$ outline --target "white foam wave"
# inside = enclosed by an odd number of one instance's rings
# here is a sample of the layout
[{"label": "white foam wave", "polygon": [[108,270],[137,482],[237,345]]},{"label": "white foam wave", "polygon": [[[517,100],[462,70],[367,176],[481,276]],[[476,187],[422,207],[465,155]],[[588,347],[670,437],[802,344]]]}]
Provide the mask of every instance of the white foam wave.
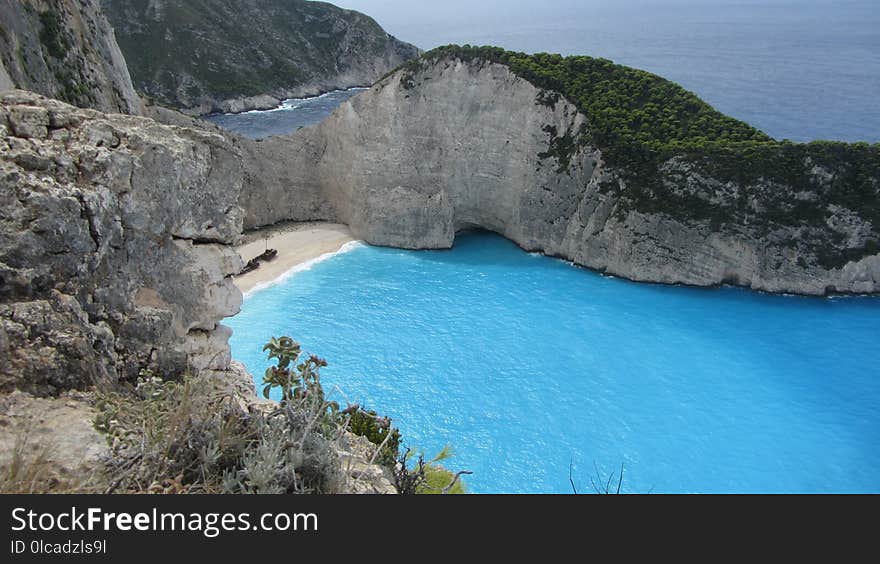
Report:
[{"label": "white foam wave", "polygon": [[[259,114],[272,113],[282,111],[288,111],[297,109],[305,103],[316,100],[322,99],[326,97],[338,93],[364,91],[370,89],[366,87],[355,87],[347,89],[330,91],[317,96],[300,98],[291,98],[283,100],[280,105],[274,108],[263,110],[251,110],[241,113],[246,114]],[[224,115],[238,115],[234,113],[227,113]]]},{"label": "white foam wave", "polygon": [[367,246],[362,241],[357,240],[350,241],[341,246],[337,251],[326,253],[314,258],[298,264],[283,273],[275,279],[257,284],[251,289],[243,294],[246,299],[258,292],[285,282],[298,273],[309,270],[319,263],[339,255],[347,253],[361,247]]}]

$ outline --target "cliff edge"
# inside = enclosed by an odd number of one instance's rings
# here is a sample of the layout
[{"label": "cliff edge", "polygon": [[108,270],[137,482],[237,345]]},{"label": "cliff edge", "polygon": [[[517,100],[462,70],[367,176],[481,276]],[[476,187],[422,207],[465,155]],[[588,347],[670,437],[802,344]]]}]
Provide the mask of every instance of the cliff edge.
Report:
[{"label": "cliff edge", "polygon": [[0,349],[5,360],[0,370],[0,392],[15,388],[39,395],[51,395],[70,389],[86,389],[98,384],[134,380],[143,369],[166,375],[229,368],[228,330],[221,325],[222,319],[238,312],[243,298],[230,279],[243,266],[232,246],[240,234],[242,217],[236,202],[242,181],[240,156],[224,137],[200,131],[162,126],[146,118],[106,114],[77,108],[22,91],[0,94],[0,306]]},{"label": "cliff edge", "polygon": [[[310,433],[310,426],[290,424],[285,432],[302,434],[313,454],[292,463],[281,448],[278,483],[267,484],[248,474],[247,449],[229,460],[239,479],[232,489],[189,472],[162,474],[175,463],[160,444],[158,459],[137,450],[163,436],[192,459],[202,452],[187,441],[209,441],[212,432],[237,426],[245,433],[260,432],[244,443],[263,453],[258,441],[293,440],[278,433],[280,423],[273,418],[278,404],[256,398],[253,377],[230,357],[229,330],[220,323],[240,310],[243,296],[231,279],[244,266],[233,246],[242,231],[242,212],[237,203],[244,181],[246,155],[227,137],[207,129],[162,125],[150,119],[81,109],[28,92],[13,90],[0,95],[0,357],[0,425],[8,429],[0,439],[0,468],[4,468],[3,491],[71,492],[114,491],[124,482],[123,491],[177,492],[200,491],[286,491],[279,485],[291,480],[304,492],[303,478],[321,484],[321,491],[356,493],[396,493],[387,469],[373,463],[376,446],[341,427],[332,439]],[[165,427],[161,413],[193,409],[187,427]],[[129,441],[131,432],[144,432],[143,440]],[[201,462],[217,470],[216,460]],[[155,424],[153,435],[142,429]],[[191,400],[182,390],[194,390]]]}]

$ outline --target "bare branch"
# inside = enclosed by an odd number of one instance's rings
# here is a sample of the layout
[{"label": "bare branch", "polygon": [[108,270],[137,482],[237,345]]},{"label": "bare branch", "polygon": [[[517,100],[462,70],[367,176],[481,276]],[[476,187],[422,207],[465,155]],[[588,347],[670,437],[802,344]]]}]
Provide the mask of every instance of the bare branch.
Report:
[{"label": "bare branch", "polygon": [[393,433],[389,428],[384,439],[382,442],[376,449],[370,460],[370,465],[374,464],[376,459],[379,455],[382,450],[386,445],[390,439]]},{"label": "bare branch", "polygon": [[622,462],[621,464],[620,475],[616,493],[619,495],[620,493],[623,479],[624,469],[624,463]]},{"label": "bare branch", "polygon": [[474,473],[470,471],[460,471],[455,475],[453,479],[448,486],[447,486],[442,490],[442,494],[449,494],[459,480],[462,475],[471,475]]}]

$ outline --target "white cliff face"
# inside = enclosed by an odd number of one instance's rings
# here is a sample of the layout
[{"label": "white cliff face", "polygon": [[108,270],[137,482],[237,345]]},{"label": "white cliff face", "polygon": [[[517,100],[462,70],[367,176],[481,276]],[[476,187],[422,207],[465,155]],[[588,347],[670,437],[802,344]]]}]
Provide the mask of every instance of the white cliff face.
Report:
[{"label": "white cliff face", "polygon": [[[880,292],[880,257],[870,254],[870,240],[880,239],[878,228],[852,210],[829,208],[830,220],[819,228],[777,227],[766,232],[731,215],[721,226],[700,217],[666,211],[650,202],[635,202],[628,197],[627,175],[605,162],[601,151],[589,145],[589,120],[564,98],[548,103],[546,94],[502,65],[446,59],[428,65],[415,72],[400,71],[346,103],[320,125],[274,141],[277,150],[288,154],[284,166],[294,173],[271,187],[246,185],[242,198],[247,229],[283,220],[328,219],[348,223],[356,236],[373,244],[415,249],[451,247],[457,231],[473,227],[496,231],[528,250],[562,257],[591,268],[634,280],[707,286],[729,283],[766,291],[811,294]],[[738,193],[754,193],[753,203],[759,217],[769,193],[809,201],[815,194],[793,194],[788,186],[767,185],[742,186],[713,179],[683,158],[673,158],[660,168],[661,181],[670,194],[724,210]],[[866,245],[865,255],[830,267],[800,241],[828,238],[831,253]],[[827,171],[814,170],[817,184]]]},{"label": "white cliff face", "polygon": [[314,148],[303,144],[303,140],[298,137],[272,137],[258,141],[241,138],[235,139],[235,143],[240,147],[245,157],[245,175],[240,204],[245,211],[244,226],[245,230],[282,221],[304,221],[335,220],[336,212],[325,196],[316,175]]},{"label": "white cliff face", "polygon": [[401,73],[344,106],[319,128],[323,148],[318,166],[328,197],[356,233],[375,244],[416,248],[451,247],[456,232],[473,226],[496,231],[528,248],[560,243],[564,230],[560,219],[573,213],[575,197],[592,174],[596,156],[589,151],[581,153],[570,175],[558,175],[556,160],[539,158],[553,135],[548,130],[575,135],[585,120],[572,105],[562,102],[552,108],[535,104],[539,90],[498,64],[477,67],[452,60],[431,74],[417,75],[411,89],[400,83],[405,77]]},{"label": "white cliff face", "polygon": [[222,136],[203,131],[158,125],[150,119],[83,110],[19,90],[0,95],[0,355],[0,391],[15,388],[43,395],[136,377],[143,368],[167,375],[229,368],[228,330],[219,323],[239,311],[243,298],[230,279],[243,266],[232,246],[241,232],[242,214],[237,202],[243,176],[240,152]]}]

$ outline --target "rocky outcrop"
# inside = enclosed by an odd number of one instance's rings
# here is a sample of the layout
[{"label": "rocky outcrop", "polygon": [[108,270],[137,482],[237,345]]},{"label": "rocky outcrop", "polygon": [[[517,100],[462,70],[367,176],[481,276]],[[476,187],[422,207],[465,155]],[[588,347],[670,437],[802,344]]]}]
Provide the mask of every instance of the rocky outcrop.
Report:
[{"label": "rocky outcrop", "polygon": [[[476,227],[498,232],[527,250],[562,257],[584,266],[633,280],[706,286],[728,283],[765,291],[807,294],[880,292],[880,218],[875,207],[880,198],[880,174],[848,157],[837,161],[807,147],[780,148],[780,162],[797,167],[797,186],[768,176],[746,181],[720,169],[722,161],[684,153],[666,160],[650,178],[613,164],[590,139],[590,119],[560,95],[550,95],[500,64],[443,57],[398,72],[342,106],[324,123],[273,143],[286,146],[286,181],[262,185],[246,184],[242,199],[248,229],[284,220],[325,219],[349,224],[355,235],[373,244],[417,249],[451,247],[457,231]],[[743,170],[758,164],[734,159],[727,168]],[[870,156],[875,149],[853,148]]]},{"label": "rocky outcrop", "polygon": [[309,96],[337,89],[369,85],[405,61],[418,56],[418,49],[387,34],[371,17],[325,3],[299,0],[166,0],[147,2],[136,0],[103,0],[103,5],[114,27],[138,90],[162,104],[195,115],[217,112],[236,112],[277,107],[282,99]]},{"label": "rocky outcrop", "polygon": [[80,109],[27,92],[13,91],[0,95],[0,355],[0,390],[20,389],[39,395],[54,395],[63,390],[86,389],[100,383],[134,379],[144,368],[163,374],[227,369],[230,361],[227,330],[220,320],[238,312],[242,298],[229,276],[240,271],[242,261],[231,246],[241,233],[242,217],[237,201],[242,182],[241,154],[225,137],[206,131],[164,126],[146,118],[107,114]]},{"label": "rocky outcrop", "polygon": [[32,91],[82,107],[115,113],[140,114],[141,102],[134,89],[126,64],[109,23],[104,16],[98,0],[0,0],[0,91],[14,87]]},{"label": "rocky outcrop", "polygon": [[286,136],[277,136],[256,140],[240,137],[207,121],[156,105],[145,105],[145,115],[159,123],[172,126],[196,129],[225,137],[242,155],[241,165],[243,169],[242,190],[240,204],[249,210],[244,222],[244,230],[284,221],[300,222],[329,220],[335,217],[336,213],[317,183],[314,166],[290,166],[290,154],[301,150],[301,141],[298,137]]}]

